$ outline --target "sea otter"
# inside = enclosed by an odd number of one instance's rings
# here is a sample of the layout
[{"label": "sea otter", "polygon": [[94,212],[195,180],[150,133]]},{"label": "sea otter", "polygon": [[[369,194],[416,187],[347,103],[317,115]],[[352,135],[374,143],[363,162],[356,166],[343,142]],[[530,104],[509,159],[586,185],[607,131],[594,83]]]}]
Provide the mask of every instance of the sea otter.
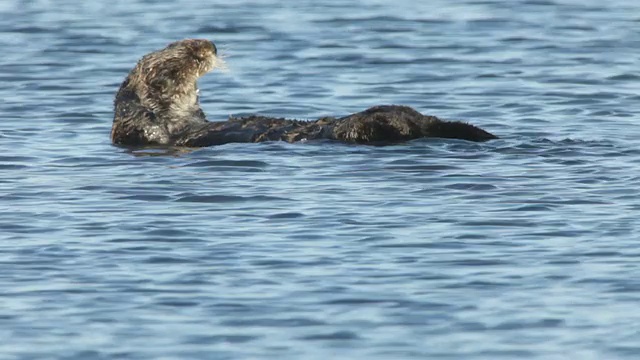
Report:
[{"label": "sea otter", "polygon": [[454,138],[475,141],[484,141],[497,138],[495,135],[467,123],[441,120],[433,116],[426,116],[407,106],[377,106],[358,113],[339,118],[327,117],[314,121],[302,121],[253,115],[241,118],[234,118],[221,122],[209,122],[199,105],[197,79],[213,69],[224,66],[213,42],[201,39],[188,39],[171,43],[163,49],[145,55],[130,72],[118,90],[114,103],[115,113],[110,137],[114,144],[131,146],[160,145],[200,147],[236,142],[284,141],[293,142],[304,140],[329,139],[351,143],[371,144],[392,143],[424,137]]}]

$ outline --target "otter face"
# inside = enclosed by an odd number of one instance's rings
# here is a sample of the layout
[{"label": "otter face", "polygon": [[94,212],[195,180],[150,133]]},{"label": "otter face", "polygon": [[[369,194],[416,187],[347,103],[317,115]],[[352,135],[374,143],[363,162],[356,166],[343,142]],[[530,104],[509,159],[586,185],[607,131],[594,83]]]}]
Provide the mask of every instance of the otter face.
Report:
[{"label": "otter face", "polygon": [[172,54],[184,57],[184,61],[189,60],[194,61],[196,66],[194,68],[198,70],[197,77],[201,76],[210,71],[217,68],[224,68],[225,66],[224,62],[218,55],[217,49],[214,43],[208,40],[202,39],[186,39],[169,44],[166,48],[160,51],[166,51]]}]

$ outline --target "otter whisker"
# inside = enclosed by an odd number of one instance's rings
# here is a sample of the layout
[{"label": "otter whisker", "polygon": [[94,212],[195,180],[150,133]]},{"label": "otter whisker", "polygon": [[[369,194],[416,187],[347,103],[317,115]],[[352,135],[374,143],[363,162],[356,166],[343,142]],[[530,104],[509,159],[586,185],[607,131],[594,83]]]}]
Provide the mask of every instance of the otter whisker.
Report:
[{"label": "otter whisker", "polygon": [[223,58],[224,58],[224,55],[219,53],[218,55],[213,57],[211,60],[211,65],[212,69],[216,69],[220,71],[221,72],[225,73],[229,72],[229,69],[226,63]]}]

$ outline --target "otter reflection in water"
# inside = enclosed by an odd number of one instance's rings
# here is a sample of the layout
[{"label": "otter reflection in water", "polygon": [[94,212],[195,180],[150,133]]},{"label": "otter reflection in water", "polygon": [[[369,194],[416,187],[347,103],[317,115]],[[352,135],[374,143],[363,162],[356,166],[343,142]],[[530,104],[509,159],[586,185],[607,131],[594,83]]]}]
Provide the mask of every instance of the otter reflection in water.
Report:
[{"label": "otter reflection in water", "polygon": [[461,122],[444,121],[432,116],[423,115],[410,107],[402,106],[379,106],[341,118],[327,117],[314,121],[301,121],[260,116],[233,118],[223,122],[209,122],[199,105],[198,98],[197,79],[206,73],[224,65],[214,44],[208,40],[188,39],[169,44],[166,48],[144,56],[131,71],[121,86],[115,98],[115,114],[111,134],[112,143],[135,146],[148,145],[168,145],[192,147],[201,147],[236,142],[286,141],[293,142],[302,140],[329,139],[352,143],[380,143],[404,141],[424,137],[454,138],[475,141],[495,140],[495,136],[475,126]]}]

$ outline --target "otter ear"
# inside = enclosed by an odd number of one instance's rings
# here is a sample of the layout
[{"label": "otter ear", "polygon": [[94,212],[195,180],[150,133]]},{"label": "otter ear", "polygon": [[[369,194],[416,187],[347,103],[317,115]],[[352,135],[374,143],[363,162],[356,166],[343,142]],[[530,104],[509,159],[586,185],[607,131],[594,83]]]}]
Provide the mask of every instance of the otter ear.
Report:
[{"label": "otter ear", "polygon": [[180,45],[182,45],[183,41],[176,41],[174,42],[173,42],[166,46],[166,49],[171,49],[176,47]]}]

